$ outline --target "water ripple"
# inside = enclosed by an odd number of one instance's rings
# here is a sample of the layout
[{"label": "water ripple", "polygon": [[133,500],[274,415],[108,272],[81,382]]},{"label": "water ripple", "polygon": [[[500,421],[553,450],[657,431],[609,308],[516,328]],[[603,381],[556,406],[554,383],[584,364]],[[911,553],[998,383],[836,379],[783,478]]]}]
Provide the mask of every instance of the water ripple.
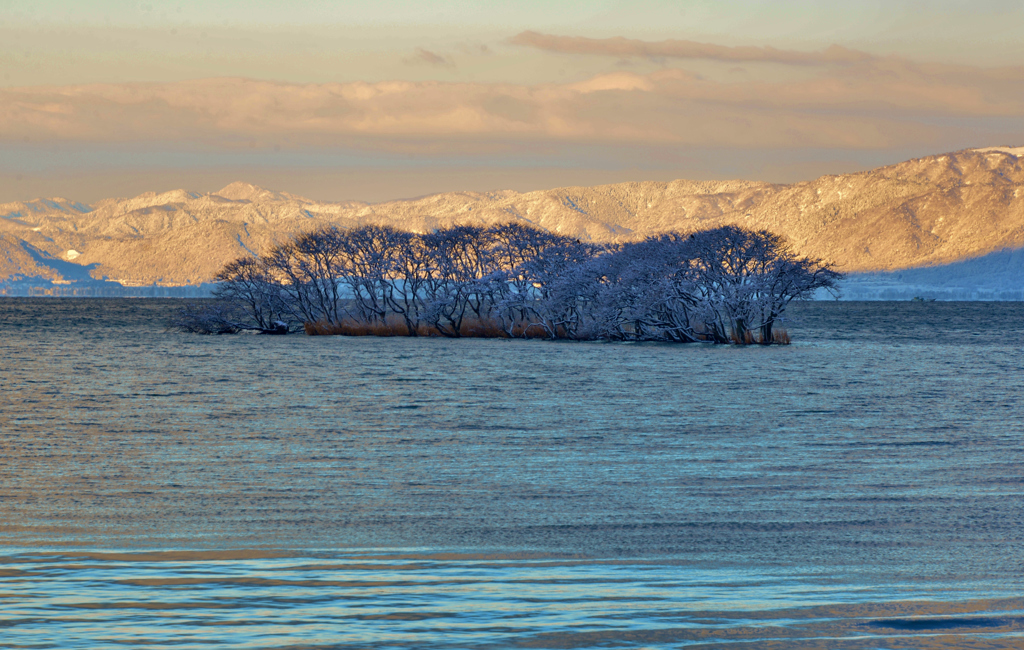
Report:
[{"label": "water ripple", "polygon": [[1024,582],[1023,306],[1011,304],[811,304],[795,309],[794,345],[780,348],[294,337],[196,337],[162,330],[173,301],[0,299],[0,647],[474,648],[688,647],[912,648],[1021,647]]}]

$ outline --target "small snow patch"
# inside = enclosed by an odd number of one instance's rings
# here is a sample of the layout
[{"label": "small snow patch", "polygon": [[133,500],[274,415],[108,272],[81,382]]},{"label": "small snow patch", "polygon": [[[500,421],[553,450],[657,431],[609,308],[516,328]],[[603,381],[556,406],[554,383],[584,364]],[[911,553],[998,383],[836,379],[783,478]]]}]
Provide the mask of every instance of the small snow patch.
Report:
[{"label": "small snow patch", "polygon": [[72,249],[67,251],[66,257],[69,261],[75,259],[81,255],[79,251]]},{"label": "small snow patch", "polygon": [[1019,147],[991,147],[975,149],[974,151],[980,153],[994,153],[996,152],[1009,154],[1016,157],[1024,157],[1024,146]]}]

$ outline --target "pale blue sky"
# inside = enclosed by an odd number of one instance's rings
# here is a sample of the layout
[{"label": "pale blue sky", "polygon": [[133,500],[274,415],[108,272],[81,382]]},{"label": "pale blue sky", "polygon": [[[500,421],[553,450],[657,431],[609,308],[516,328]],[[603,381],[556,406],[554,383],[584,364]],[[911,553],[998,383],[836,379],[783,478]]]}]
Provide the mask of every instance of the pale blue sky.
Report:
[{"label": "pale blue sky", "polygon": [[[410,0],[274,2],[266,0],[84,0],[0,0],[0,87],[89,83],[160,82],[227,76],[314,83],[388,80],[534,83],[582,80],[613,67],[616,60],[545,56],[506,43],[521,30],[597,38],[618,36],[651,41],[673,38],[728,45],[753,45],[813,51],[836,44],[880,55],[896,54],[922,61],[990,66],[1024,65],[1024,3],[1001,0],[966,2],[959,0],[864,0],[856,2],[793,0],[523,0],[519,1],[467,0],[433,3]],[[440,55],[449,65],[424,66],[416,57],[421,49]],[[643,70],[653,69],[649,61],[638,61]]]},{"label": "pale blue sky", "polygon": [[[508,45],[507,40],[523,30],[594,38],[621,37],[645,40],[681,39],[735,46],[752,45],[815,51],[836,44],[880,55],[899,55],[923,61],[988,66],[1024,65],[1024,2],[1003,0],[863,0],[856,2],[796,0],[454,0],[445,3],[408,0],[274,2],[267,0],[0,0],[0,86],[57,85],[103,82],[162,82],[209,77],[234,76],[300,82],[426,80],[531,83],[585,79],[609,68],[615,61],[544,56]],[[421,48],[438,54],[450,64],[443,66],[416,65],[416,54]]]}]

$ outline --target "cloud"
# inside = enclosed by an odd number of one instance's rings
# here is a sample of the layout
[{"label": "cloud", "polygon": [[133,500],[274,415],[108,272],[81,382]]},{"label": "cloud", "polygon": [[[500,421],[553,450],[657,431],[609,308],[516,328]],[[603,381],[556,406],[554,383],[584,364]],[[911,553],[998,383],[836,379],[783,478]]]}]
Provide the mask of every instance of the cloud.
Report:
[{"label": "cloud", "polygon": [[674,59],[705,59],[734,62],[768,62],[795,65],[841,65],[867,62],[876,58],[869,54],[835,45],[819,52],[805,52],[764,47],[748,46],[732,47],[685,40],[670,40],[651,42],[619,37],[600,39],[543,34],[531,31],[525,31],[509,39],[511,44],[531,47],[545,51],[561,53],[612,56],[623,58]]},{"label": "cloud", "polygon": [[0,89],[0,142],[90,142],[94,143],[189,142],[206,148],[236,150],[254,147],[293,149],[344,146],[395,152],[496,152],[521,147],[573,144],[632,147],[846,148],[867,149],[928,146],[952,136],[986,145],[994,135],[1024,142],[1024,67],[988,68],[921,63],[887,57],[816,69],[794,81],[761,81],[753,75],[732,75],[721,82],[669,67],[646,75],[622,70],[571,83],[519,84],[452,82],[410,82],[295,84],[228,78],[160,84],[111,84]]},{"label": "cloud", "polygon": [[423,48],[416,48],[415,54],[411,57],[404,59],[404,62],[408,64],[425,64],[437,67],[455,67],[453,60]]}]

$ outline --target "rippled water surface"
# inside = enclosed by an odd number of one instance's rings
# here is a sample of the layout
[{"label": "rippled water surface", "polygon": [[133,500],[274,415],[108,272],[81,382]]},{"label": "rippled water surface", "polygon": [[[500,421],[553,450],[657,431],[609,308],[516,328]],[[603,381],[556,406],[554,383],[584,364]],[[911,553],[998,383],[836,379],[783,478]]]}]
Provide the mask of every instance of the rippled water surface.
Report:
[{"label": "rippled water surface", "polygon": [[811,303],[792,309],[792,346],[765,348],[395,338],[196,336],[164,331],[175,301],[0,299],[0,647],[47,648],[506,648],[759,648],[1024,648],[1024,305],[1012,303]]}]

